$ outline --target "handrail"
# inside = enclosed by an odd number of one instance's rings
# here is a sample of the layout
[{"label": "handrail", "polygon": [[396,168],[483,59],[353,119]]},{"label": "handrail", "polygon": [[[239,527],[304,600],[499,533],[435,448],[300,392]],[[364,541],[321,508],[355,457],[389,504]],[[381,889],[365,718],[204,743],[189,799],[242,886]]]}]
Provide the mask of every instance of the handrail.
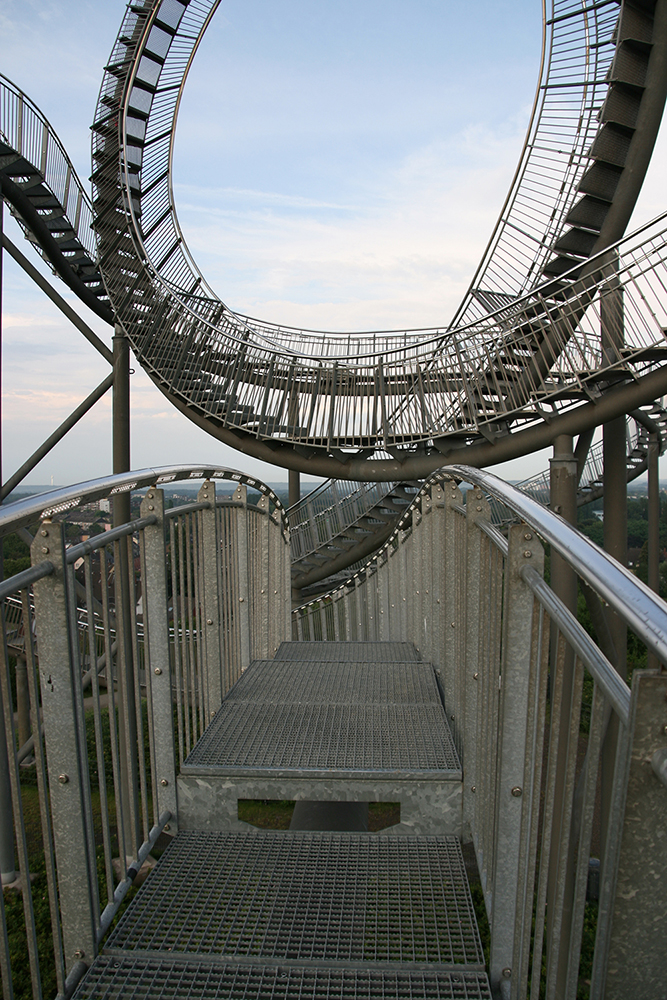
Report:
[{"label": "handrail", "polygon": [[[0,112],[5,110],[0,119],[0,132],[18,152],[36,166],[43,166],[44,182],[60,203],[80,242],[94,261],[96,257],[95,239],[92,228],[93,210],[91,199],[80,180],[65,149],[48,119],[27,95],[2,73],[0,73],[0,89],[21,105],[21,117],[11,121],[9,102],[0,101]],[[26,112],[44,128],[46,138],[40,137],[38,145],[34,128],[27,119]],[[26,154],[32,138],[34,150],[39,152],[39,165],[36,156],[31,158]],[[15,135],[9,134],[13,128]]]},{"label": "handrail", "polygon": [[444,470],[444,475],[479,487],[506,505],[537,531],[572,567],[626,622],[637,635],[661,661],[667,663],[667,605],[645,584],[562,518],[519,490],[490,473],[462,465],[451,465]]},{"label": "handrail", "polygon": [[225,480],[245,485],[257,490],[269,498],[279,512],[284,530],[288,527],[285,509],[280,499],[272,489],[254,477],[223,466],[194,464],[147,468],[132,472],[113,475],[54,490],[5,505],[0,508],[0,537],[30,523],[65,512],[81,504],[135,490],[182,481],[202,479]]},{"label": "handrail", "polygon": [[624,725],[628,724],[630,713],[631,691],[609,661],[598,648],[588,634],[583,630],[574,616],[560,601],[541,576],[528,564],[521,569],[521,575],[545,609],[558,624],[560,630],[565,635],[572,647],[582,659],[596,681],[601,684],[604,691]]},{"label": "handrail", "polygon": [[28,588],[36,581],[53,572],[54,567],[50,561],[45,561],[35,566],[32,566],[0,582],[0,600],[3,600],[21,590]]}]

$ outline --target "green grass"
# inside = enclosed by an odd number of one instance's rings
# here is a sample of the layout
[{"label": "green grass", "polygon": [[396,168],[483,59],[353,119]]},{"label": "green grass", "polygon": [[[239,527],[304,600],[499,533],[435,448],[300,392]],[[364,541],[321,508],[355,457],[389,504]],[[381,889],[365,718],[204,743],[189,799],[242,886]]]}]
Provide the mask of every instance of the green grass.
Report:
[{"label": "green grass", "polygon": [[[238,819],[262,829],[272,829],[285,830],[289,828],[294,808],[294,801],[286,800],[238,800]],[[378,832],[400,822],[400,803],[379,803],[371,802],[369,806],[369,832]]]}]

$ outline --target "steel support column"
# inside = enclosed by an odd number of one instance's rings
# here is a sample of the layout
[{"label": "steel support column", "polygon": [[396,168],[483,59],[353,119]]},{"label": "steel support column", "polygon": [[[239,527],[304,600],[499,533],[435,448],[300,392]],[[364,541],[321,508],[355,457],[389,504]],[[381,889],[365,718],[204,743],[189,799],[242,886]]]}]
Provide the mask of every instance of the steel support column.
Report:
[{"label": "steel support column", "polygon": [[[132,859],[130,853],[135,845],[140,843],[138,796],[138,745],[134,675],[134,661],[129,631],[131,618],[130,610],[130,569],[126,540],[122,539],[115,547],[116,568],[114,576],[118,645],[116,660],[116,675],[118,682],[118,698],[121,775],[125,844],[128,851],[128,864]],[[114,474],[130,471],[130,426],[129,343],[120,326],[116,326],[113,345],[112,457]],[[131,492],[127,490],[114,495],[112,503],[114,528],[131,520]]]},{"label": "steel support column", "polygon": [[[551,847],[552,861],[550,867],[551,875],[547,890],[548,940],[569,940],[572,920],[572,908],[574,892],[575,844],[571,843],[568,857],[561,858],[561,842],[567,839],[570,822],[566,790],[570,749],[567,739],[559,739]],[[553,457],[550,461],[550,508],[569,523],[576,526],[577,510],[578,463],[573,450],[573,438],[567,435],[562,435],[555,439]],[[561,693],[559,718],[554,713],[550,724],[567,733],[567,720],[572,716],[574,698],[579,690],[575,684],[573,651],[568,646],[561,657],[556,656],[556,637],[552,636],[551,665],[553,685],[556,681],[555,670],[561,670],[560,685]],[[551,548],[551,588],[570,612],[576,616],[577,610],[578,582],[576,574],[567,561]],[[557,955],[547,954],[547,968],[556,984],[556,995],[565,995],[568,967],[568,950],[562,947]],[[561,903],[556,907],[555,901],[559,891],[558,881],[563,883]],[[561,928],[560,935],[553,935],[553,925],[557,920]]]},{"label": "steel support column", "polygon": [[[2,884],[13,882],[16,876],[14,857],[13,819],[10,781],[4,729],[4,715],[0,703],[0,868]],[[3,278],[3,254],[1,242],[3,233],[4,211],[4,201],[0,196],[0,489],[2,485],[2,300]],[[0,580],[4,579],[3,561],[4,539],[0,539]],[[4,614],[4,608],[0,606],[0,614]]]},{"label": "steel support column", "polygon": [[288,506],[291,507],[298,503],[301,498],[301,485],[300,481],[301,477],[298,471],[289,470],[288,475]]},{"label": "steel support column", "polygon": [[[655,593],[659,594],[659,534],[660,512],[659,477],[659,464],[660,444],[657,432],[651,431],[649,438],[648,461],[648,584]],[[659,661],[655,655],[649,652],[647,664],[649,669],[658,669],[660,665]]]}]

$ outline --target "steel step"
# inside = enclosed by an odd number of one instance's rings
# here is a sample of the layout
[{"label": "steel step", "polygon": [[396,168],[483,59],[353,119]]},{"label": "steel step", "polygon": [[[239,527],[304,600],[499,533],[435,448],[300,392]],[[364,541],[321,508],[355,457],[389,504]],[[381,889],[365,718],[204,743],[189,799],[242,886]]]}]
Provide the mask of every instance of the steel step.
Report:
[{"label": "steel step", "polygon": [[122,918],[105,947],[106,954],[134,952],[168,953],[169,958],[215,956],[239,961],[313,963],[370,969],[417,971],[484,971],[484,958],[459,841],[454,837],[393,837],[377,834],[296,832],[206,833],[178,833]]},{"label": "steel step", "polygon": [[287,659],[292,660],[325,661],[370,663],[375,662],[404,662],[422,660],[414,644],[407,642],[358,642],[311,641],[307,642],[282,642],[275,655],[276,660]]},{"label": "steel step", "polygon": [[428,704],[440,706],[441,700],[432,664],[411,661],[405,662],[374,662],[361,665],[349,661],[341,663],[333,661],[279,660],[253,661],[224,699],[231,702],[319,704]]},{"label": "steel step", "polygon": [[491,1000],[492,996],[486,974],[481,972],[456,971],[420,972],[372,970],[337,967],[250,963],[181,958],[167,959],[121,954],[100,956],[75,994],[75,1000],[168,1000],[305,1000],[447,1000]]}]

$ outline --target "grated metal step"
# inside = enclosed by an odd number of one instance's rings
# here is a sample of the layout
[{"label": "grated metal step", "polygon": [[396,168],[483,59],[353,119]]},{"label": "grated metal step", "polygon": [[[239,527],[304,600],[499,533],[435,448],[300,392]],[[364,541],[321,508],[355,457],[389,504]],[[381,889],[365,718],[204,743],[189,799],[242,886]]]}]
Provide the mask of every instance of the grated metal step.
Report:
[{"label": "grated metal step", "polygon": [[226,701],[250,701],[266,703],[321,704],[441,704],[437,683],[432,665],[413,661],[402,663],[397,662],[360,664],[353,662],[331,662],[281,659],[253,661],[227,695]]},{"label": "grated metal step", "polygon": [[275,659],[350,662],[404,662],[421,660],[419,653],[413,644],[408,642],[349,642],[307,641],[305,642],[282,642],[276,653]]},{"label": "grated metal step", "polygon": [[214,834],[198,832],[179,833],[126,911],[109,941],[106,951],[117,949],[282,960],[394,965],[457,967],[483,971],[483,954],[459,842],[456,837],[385,837],[369,834],[272,832]]},{"label": "grated metal step", "polygon": [[424,772],[442,771],[456,772],[460,779],[461,767],[443,708],[432,704],[414,705],[365,705],[271,704],[226,701],[184,763],[181,774],[214,773],[222,769],[289,770],[307,771],[336,770],[344,772],[404,772],[405,779]]},{"label": "grated metal step", "polygon": [[103,955],[98,958],[74,995],[74,1000],[218,1000],[352,1000],[487,1000],[492,998],[486,974],[479,972],[396,972],[376,970],[249,964],[211,961]]}]

